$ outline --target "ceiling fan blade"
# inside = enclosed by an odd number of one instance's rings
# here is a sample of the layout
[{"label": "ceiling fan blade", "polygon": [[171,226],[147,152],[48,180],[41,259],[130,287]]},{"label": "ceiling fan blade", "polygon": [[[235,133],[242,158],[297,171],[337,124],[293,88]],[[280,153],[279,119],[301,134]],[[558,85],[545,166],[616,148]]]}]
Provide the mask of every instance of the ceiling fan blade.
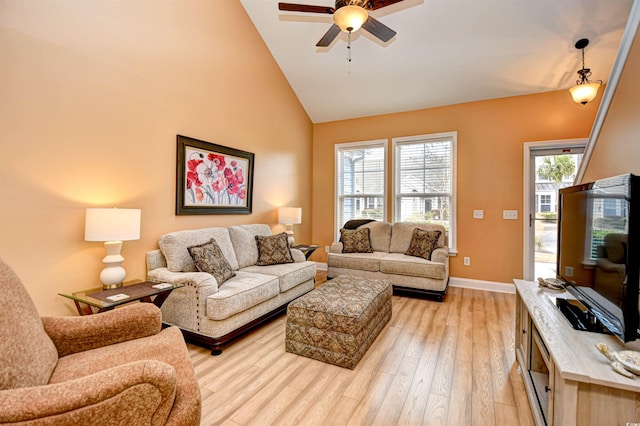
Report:
[{"label": "ceiling fan blade", "polygon": [[380,22],[373,17],[369,16],[366,22],[361,27],[366,30],[370,33],[384,42],[388,41],[396,35],[396,32]]},{"label": "ceiling fan blade", "polygon": [[333,7],[325,6],[305,5],[288,3],[278,3],[279,10],[286,11],[302,12],[317,13],[321,13],[332,14],[336,11]]},{"label": "ceiling fan blade", "polygon": [[374,10],[382,8],[399,2],[404,0],[371,0],[367,1],[364,7],[368,10]]},{"label": "ceiling fan blade", "polygon": [[340,29],[336,24],[332,24],[332,25],[329,29],[316,45],[318,47],[326,47],[330,45],[333,40],[337,37],[341,30]]}]

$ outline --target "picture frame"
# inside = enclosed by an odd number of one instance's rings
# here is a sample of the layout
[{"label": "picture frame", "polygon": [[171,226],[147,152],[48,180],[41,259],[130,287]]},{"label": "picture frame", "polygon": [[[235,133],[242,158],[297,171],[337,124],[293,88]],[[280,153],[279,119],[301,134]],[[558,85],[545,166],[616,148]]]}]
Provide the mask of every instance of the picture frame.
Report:
[{"label": "picture frame", "polygon": [[249,152],[211,143],[181,135],[177,135],[177,170],[176,193],[176,215],[248,214],[252,213],[254,154]]}]

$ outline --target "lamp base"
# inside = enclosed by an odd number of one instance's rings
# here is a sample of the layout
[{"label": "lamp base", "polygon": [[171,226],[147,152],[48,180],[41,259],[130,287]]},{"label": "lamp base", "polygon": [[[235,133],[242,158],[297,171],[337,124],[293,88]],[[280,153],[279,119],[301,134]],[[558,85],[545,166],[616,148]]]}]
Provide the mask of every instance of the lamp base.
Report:
[{"label": "lamp base", "polygon": [[288,230],[286,231],[287,237],[289,247],[292,247],[295,243],[293,230]]},{"label": "lamp base", "polygon": [[111,289],[123,287],[123,283],[121,281],[120,283],[110,284],[103,284],[102,289],[105,290],[109,290]]},{"label": "lamp base", "polygon": [[126,272],[124,268],[120,265],[123,263],[124,259],[120,254],[122,243],[121,241],[111,241],[104,243],[107,254],[103,260],[105,267],[100,274],[100,279],[103,285],[103,290],[104,290],[122,287]]}]

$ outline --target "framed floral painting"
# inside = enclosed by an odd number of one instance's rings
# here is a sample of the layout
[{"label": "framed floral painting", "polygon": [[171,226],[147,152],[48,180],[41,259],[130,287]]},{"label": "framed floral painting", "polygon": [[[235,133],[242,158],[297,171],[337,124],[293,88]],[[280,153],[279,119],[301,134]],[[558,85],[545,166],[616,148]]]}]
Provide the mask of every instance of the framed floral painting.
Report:
[{"label": "framed floral painting", "polygon": [[223,214],[250,214],[252,210],[252,196],[254,157],[253,153],[243,151],[183,136],[177,135],[177,182],[176,215]]}]

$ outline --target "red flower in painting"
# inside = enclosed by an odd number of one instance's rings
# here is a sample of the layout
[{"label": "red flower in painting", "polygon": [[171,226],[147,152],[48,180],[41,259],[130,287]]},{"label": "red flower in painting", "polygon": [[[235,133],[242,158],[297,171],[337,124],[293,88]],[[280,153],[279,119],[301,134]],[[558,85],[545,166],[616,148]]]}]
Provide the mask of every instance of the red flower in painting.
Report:
[{"label": "red flower in painting", "polygon": [[235,173],[235,177],[238,183],[241,184],[244,182],[243,170],[240,168],[241,169],[237,169]]},{"label": "red flower in painting", "polygon": [[226,186],[224,176],[220,173],[218,173],[217,176],[216,181],[212,182],[212,187],[215,192],[219,192],[224,190]]},{"label": "red flower in painting", "polygon": [[200,188],[196,188],[195,193],[196,199],[201,202],[204,198],[204,194]]},{"label": "red flower in painting", "polygon": [[207,158],[210,161],[216,166],[219,171],[223,170],[226,164],[225,158],[224,156],[211,153],[209,153]]},{"label": "red flower in painting", "polygon": [[195,171],[200,164],[204,162],[203,161],[202,159],[190,159],[192,160],[188,160],[187,165],[189,171]]},{"label": "red flower in painting", "polygon": [[187,163],[188,171],[186,177],[186,181],[187,189],[191,189],[192,186],[198,187],[202,185],[202,183],[199,178],[198,174],[196,170],[199,165],[204,161],[197,159],[195,160],[189,160]]},{"label": "red flower in painting", "polygon": [[237,193],[239,188],[237,180],[232,174],[227,180],[227,186],[229,194],[233,194]]},{"label": "red flower in painting", "polygon": [[246,195],[246,190],[245,188],[241,188],[238,192],[238,198],[243,199],[245,199]]},{"label": "red flower in painting", "polygon": [[231,163],[230,163],[233,168],[235,168],[237,165],[237,161],[233,160],[232,159]]}]

